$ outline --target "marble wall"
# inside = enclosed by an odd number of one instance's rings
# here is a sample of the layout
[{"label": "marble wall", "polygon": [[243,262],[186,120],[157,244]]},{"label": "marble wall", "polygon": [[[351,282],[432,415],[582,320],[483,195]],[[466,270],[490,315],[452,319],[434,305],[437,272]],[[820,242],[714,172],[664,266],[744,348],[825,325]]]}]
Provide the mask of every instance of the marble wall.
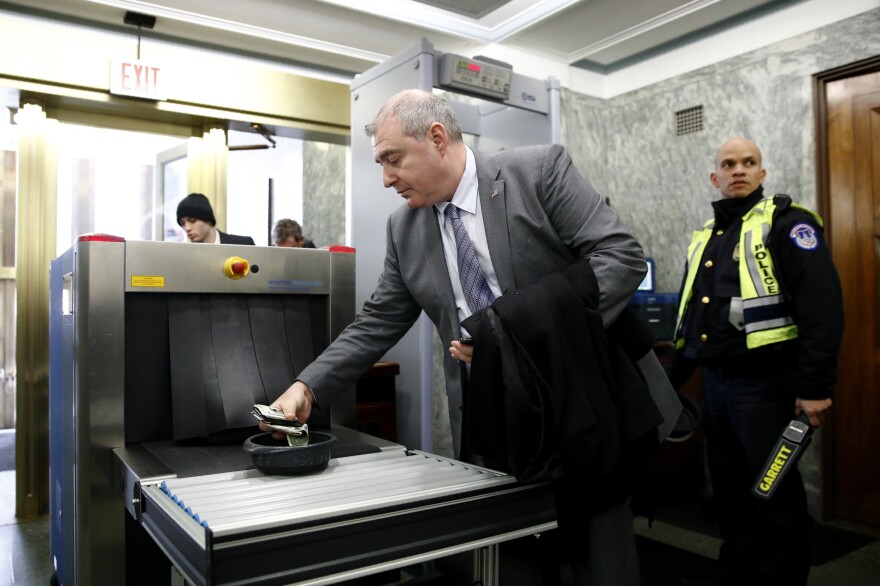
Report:
[{"label": "marble wall", "polygon": [[305,141],[303,147],[303,228],[305,236],[313,241],[317,247],[339,244],[346,244],[345,237],[346,150],[346,146],[319,142]]},{"label": "marble wall", "polygon": [[[764,188],[773,193],[788,193],[796,201],[815,209],[816,189],[812,75],[880,53],[880,8],[726,61],[604,101],[565,90],[562,97],[562,140],[570,150],[577,166],[614,207],[643,244],[647,255],[656,258],[658,291],[678,291],[690,232],[711,216],[710,202],[718,197],[709,180],[715,149],[730,136],[743,135],[752,139],[762,148],[767,176]],[[675,136],[675,112],[702,104],[705,123],[703,131],[681,136]]]},{"label": "marble wall", "polygon": [[[765,189],[771,193],[786,193],[805,206],[816,209],[815,137],[812,86],[812,75],[880,54],[880,8],[723,62],[606,101],[564,90],[562,97],[562,137],[578,168],[610,202],[656,262],[658,291],[678,291],[691,232],[712,215],[710,202],[719,197],[709,180],[717,147],[729,137],[740,135],[751,138],[762,148],[766,172]],[[800,469],[804,477],[812,515],[822,517],[821,432],[801,461]],[[675,112],[702,104],[705,124],[702,131],[676,137]]]}]

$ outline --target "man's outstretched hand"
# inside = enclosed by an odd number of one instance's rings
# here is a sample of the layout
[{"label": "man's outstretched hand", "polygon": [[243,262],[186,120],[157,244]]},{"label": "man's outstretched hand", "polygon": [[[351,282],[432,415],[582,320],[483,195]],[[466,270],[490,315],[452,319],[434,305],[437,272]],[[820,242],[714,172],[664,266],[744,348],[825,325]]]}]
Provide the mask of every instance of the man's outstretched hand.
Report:
[{"label": "man's outstretched hand", "polygon": [[[307,423],[310,416],[314,399],[314,395],[309,387],[304,383],[300,381],[296,381],[269,406],[272,408],[280,410],[284,413],[285,419],[291,421],[295,419],[302,423]],[[262,420],[259,424],[260,431],[271,432],[273,437],[280,440],[285,438],[284,434],[280,432],[271,430]]]}]

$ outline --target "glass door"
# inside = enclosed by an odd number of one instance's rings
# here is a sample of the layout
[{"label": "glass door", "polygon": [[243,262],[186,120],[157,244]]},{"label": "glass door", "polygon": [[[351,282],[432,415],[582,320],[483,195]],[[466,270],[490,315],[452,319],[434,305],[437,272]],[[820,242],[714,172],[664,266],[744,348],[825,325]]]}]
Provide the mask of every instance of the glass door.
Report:
[{"label": "glass door", "polygon": [[188,167],[187,154],[188,146],[185,141],[178,145],[160,152],[156,155],[156,203],[155,208],[161,217],[161,222],[156,222],[156,232],[153,238],[158,241],[167,241],[186,242],[186,235],[182,228],[177,224],[176,212],[178,204],[187,194]]},{"label": "glass door", "polygon": [[0,429],[15,429],[16,362],[15,357],[16,342],[15,333],[15,301],[16,297],[15,264],[16,187],[16,152],[12,150],[0,150]]},{"label": "glass door", "polygon": [[161,154],[182,147],[185,190],[186,140],[178,137],[74,124],[62,123],[59,134],[58,157],[57,224],[56,255],[65,252],[80,235],[93,232],[112,234],[130,240],[151,240],[161,236],[163,221],[161,188],[167,181],[157,181],[157,161]]}]

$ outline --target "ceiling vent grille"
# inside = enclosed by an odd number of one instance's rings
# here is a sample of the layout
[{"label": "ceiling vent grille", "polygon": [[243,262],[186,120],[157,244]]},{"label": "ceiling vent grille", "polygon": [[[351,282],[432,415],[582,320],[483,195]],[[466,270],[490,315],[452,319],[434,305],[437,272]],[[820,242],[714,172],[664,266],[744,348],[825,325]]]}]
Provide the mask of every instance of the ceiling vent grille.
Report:
[{"label": "ceiling vent grille", "polygon": [[695,133],[703,130],[704,126],[703,107],[704,106],[700,105],[679,111],[675,113],[675,122],[676,136],[680,136]]}]

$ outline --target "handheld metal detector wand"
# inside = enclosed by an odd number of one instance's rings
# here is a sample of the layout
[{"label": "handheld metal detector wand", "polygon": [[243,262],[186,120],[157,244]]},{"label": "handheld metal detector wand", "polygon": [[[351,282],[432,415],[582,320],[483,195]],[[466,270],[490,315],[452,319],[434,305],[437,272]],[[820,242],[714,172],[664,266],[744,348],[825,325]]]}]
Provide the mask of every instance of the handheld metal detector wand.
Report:
[{"label": "handheld metal detector wand", "polygon": [[760,499],[770,500],[783,479],[792,468],[796,467],[798,461],[810,443],[813,429],[810,424],[808,415],[802,411],[798,417],[792,420],[783,431],[756,480],[751,492]]}]

